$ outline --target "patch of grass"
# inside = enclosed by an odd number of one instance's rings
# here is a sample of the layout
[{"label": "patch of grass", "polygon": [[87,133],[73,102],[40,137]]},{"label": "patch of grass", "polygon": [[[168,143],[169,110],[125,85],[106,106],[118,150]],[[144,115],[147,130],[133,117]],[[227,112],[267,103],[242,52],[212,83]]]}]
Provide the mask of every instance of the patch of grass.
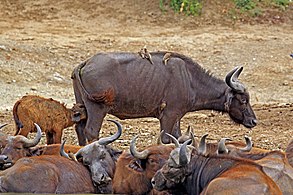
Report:
[{"label": "patch of grass", "polygon": [[246,11],[254,9],[256,7],[256,3],[252,0],[234,0],[236,7],[244,11]]},{"label": "patch of grass", "polygon": [[[167,3],[175,12],[180,13],[184,13],[187,15],[200,15],[202,8],[202,4],[201,0],[171,0]],[[162,11],[166,10],[165,9],[164,5],[166,4],[166,0],[160,0],[159,4]]]}]

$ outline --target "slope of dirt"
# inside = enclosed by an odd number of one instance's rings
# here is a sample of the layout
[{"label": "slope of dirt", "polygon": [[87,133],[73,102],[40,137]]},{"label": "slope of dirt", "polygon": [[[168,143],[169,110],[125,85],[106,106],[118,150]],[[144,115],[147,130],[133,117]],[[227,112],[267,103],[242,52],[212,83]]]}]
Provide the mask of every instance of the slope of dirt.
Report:
[{"label": "slope of dirt", "polygon": [[[293,52],[293,12],[292,3],[284,12],[277,9],[267,9],[261,17],[253,18],[241,15],[235,20],[231,20],[229,9],[232,5],[227,1],[206,1],[201,17],[188,17],[181,14],[174,14],[170,9],[166,8],[166,12],[161,12],[157,1],[153,0],[141,1],[120,1],[114,4],[104,0],[95,1],[90,0],[85,3],[66,0],[60,1],[31,1],[17,0],[13,1],[0,1],[0,39],[0,95],[0,122],[12,124],[2,130],[10,134],[14,134],[14,125],[12,115],[12,108],[15,102],[25,94],[36,94],[46,97],[51,97],[66,104],[70,108],[74,102],[74,97],[70,76],[74,67],[97,52],[122,51],[138,52],[145,44],[150,51],[167,50],[178,52],[191,57],[205,68],[220,78],[224,78],[227,72],[236,66],[241,65],[245,67],[240,79],[249,89],[251,96],[251,102],[259,120],[258,126],[251,130],[235,124],[229,120],[229,116],[209,111],[190,113],[183,118],[181,126],[184,131],[189,124],[195,129],[197,137],[208,131],[211,141],[215,141],[222,137],[230,137],[236,140],[242,140],[245,134],[250,135],[257,146],[273,149],[284,149],[292,137],[293,105],[293,60],[290,56]],[[154,141],[159,131],[158,119],[144,118],[140,119],[120,121],[125,129],[123,135],[115,145],[121,148],[127,148],[131,138],[139,132],[141,147]],[[78,143],[73,128],[68,128],[64,133],[68,143]],[[102,136],[107,135],[115,130],[111,123],[105,122],[102,129]],[[106,118],[115,118],[110,115]]]}]

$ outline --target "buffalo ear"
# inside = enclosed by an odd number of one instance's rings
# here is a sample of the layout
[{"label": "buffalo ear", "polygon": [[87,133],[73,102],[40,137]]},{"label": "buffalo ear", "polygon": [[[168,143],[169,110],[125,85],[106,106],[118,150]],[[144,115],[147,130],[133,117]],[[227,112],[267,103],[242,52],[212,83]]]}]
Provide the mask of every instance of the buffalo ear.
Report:
[{"label": "buffalo ear", "polygon": [[144,170],[143,167],[143,161],[146,161],[143,159],[144,160],[137,159],[132,161],[131,161],[128,166],[130,168],[136,171],[141,172]]},{"label": "buffalo ear", "polygon": [[45,147],[36,146],[34,147],[29,148],[29,154],[32,156],[38,156],[43,155],[46,149],[45,148]]},{"label": "buffalo ear", "polygon": [[110,155],[114,161],[117,161],[119,157],[122,153],[122,151],[117,149],[114,149],[110,147],[106,147],[108,148],[108,151]]}]

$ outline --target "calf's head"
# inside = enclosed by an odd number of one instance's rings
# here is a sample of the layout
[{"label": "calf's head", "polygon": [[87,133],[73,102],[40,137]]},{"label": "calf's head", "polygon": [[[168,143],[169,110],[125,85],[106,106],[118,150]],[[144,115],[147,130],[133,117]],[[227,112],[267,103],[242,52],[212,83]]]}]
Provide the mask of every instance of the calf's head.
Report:
[{"label": "calf's head", "polygon": [[244,85],[238,80],[238,76],[239,76],[243,69],[243,67],[238,67],[228,73],[225,79],[226,83],[229,87],[230,89],[227,93],[227,100],[225,104],[225,108],[232,120],[237,123],[242,124],[246,127],[248,128],[252,128],[257,125],[257,120],[254,112],[250,104],[250,97]]},{"label": "calf's head", "polygon": [[77,122],[82,121],[80,120],[85,120],[87,117],[86,109],[84,105],[79,103],[75,104],[74,105],[71,109],[71,115],[72,121],[76,123]]}]

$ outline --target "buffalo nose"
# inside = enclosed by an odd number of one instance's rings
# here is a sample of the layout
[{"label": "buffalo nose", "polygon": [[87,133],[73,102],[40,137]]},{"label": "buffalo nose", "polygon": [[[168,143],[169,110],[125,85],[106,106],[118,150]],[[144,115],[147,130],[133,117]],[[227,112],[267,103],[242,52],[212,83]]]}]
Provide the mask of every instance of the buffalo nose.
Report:
[{"label": "buffalo nose", "polygon": [[151,182],[152,186],[155,186],[155,182],[156,183],[154,179],[152,179]]},{"label": "buffalo nose", "polygon": [[251,122],[253,126],[256,126],[258,121],[255,119],[254,118]]},{"label": "buffalo nose", "polygon": [[8,156],[4,155],[0,155],[0,163],[4,163],[7,162],[8,158]]}]

